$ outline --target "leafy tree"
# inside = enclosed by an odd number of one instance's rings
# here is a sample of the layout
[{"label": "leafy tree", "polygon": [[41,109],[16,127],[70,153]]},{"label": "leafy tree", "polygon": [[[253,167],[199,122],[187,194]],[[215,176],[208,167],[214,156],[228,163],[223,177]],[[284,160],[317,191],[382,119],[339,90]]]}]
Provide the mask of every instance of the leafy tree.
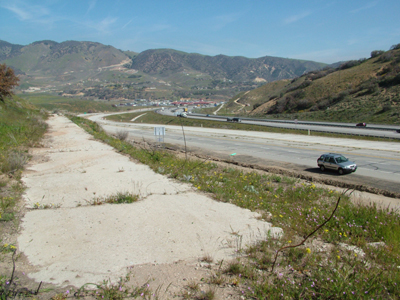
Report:
[{"label": "leafy tree", "polygon": [[5,98],[12,95],[12,89],[16,86],[18,85],[19,79],[14,73],[13,69],[12,69],[4,64],[0,64],[0,101],[4,102]]}]

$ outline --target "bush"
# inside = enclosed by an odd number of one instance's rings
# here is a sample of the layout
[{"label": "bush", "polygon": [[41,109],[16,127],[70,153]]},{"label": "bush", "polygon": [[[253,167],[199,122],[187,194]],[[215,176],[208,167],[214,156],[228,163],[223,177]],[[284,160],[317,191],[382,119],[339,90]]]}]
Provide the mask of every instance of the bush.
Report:
[{"label": "bush", "polygon": [[9,152],[4,161],[1,167],[1,171],[4,173],[14,173],[19,170],[22,170],[24,166],[27,162],[28,160],[28,156],[26,153],[18,151],[11,151],[13,152]]},{"label": "bush", "polygon": [[382,50],[375,50],[371,52],[371,58],[373,58],[378,56],[386,52]]},{"label": "bush", "polygon": [[129,133],[127,132],[129,131],[123,130],[118,130],[116,134],[116,136],[119,140],[124,141],[127,139]]},{"label": "bush", "polygon": [[291,95],[294,99],[300,99],[304,98],[306,93],[305,92],[304,90],[300,90],[295,92]]},{"label": "bush", "polygon": [[382,108],[382,112],[386,112],[391,110],[392,108],[391,104],[392,103],[388,102],[384,104]]},{"label": "bush", "polygon": [[312,84],[312,81],[310,80],[306,80],[298,87],[301,89],[305,88]]},{"label": "bush", "polygon": [[254,110],[263,104],[261,103],[257,103],[253,105],[253,110]]},{"label": "bush", "polygon": [[355,66],[359,65],[367,60],[365,58],[361,58],[363,59],[355,60],[348,61],[342,64],[339,68],[342,70],[354,67]]},{"label": "bush", "polygon": [[391,50],[393,50],[400,49],[400,43],[398,44],[392,45],[390,49]]},{"label": "bush", "polygon": [[383,54],[379,57],[378,62],[387,62],[391,61],[394,57],[393,53],[389,52],[387,52]]},{"label": "bush", "polygon": [[387,87],[391,86],[398,85],[400,84],[400,73],[395,76],[386,76],[386,78],[379,82],[379,86],[383,87]]},{"label": "bush", "polygon": [[313,104],[313,102],[307,99],[302,99],[298,101],[297,105],[297,109],[302,110],[310,108]]}]

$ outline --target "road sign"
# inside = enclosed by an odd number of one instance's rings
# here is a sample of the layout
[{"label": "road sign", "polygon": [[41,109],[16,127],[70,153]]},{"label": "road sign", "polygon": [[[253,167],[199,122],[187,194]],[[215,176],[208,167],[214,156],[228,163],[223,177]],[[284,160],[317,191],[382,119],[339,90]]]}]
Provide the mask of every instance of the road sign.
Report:
[{"label": "road sign", "polygon": [[160,142],[164,142],[165,131],[165,127],[154,127],[154,136],[155,136],[157,141]]},{"label": "road sign", "polygon": [[154,127],[154,135],[157,136],[165,136],[165,127]]}]

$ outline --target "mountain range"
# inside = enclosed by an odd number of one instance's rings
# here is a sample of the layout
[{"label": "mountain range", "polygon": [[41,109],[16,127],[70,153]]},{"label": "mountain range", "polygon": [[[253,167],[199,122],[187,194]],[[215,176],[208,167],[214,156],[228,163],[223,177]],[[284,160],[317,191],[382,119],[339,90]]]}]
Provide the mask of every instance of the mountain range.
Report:
[{"label": "mountain range", "polygon": [[21,88],[25,89],[29,87],[52,87],[59,92],[66,86],[70,91],[73,87],[86,86],[89,81],[92,86],[100,83],[107,86],[111,83],[116,83],[124,85],[135,85],[135,93],[142,95],[149,92],[148,88],[151,87],[158,92],[152,97],[184,96],[196,98],[200,96],[217,97],[231,97],[238,91],[251,89],[265,83],[283,79],[292,79],[311,71],[323,68],[326,64],[310,61],[281,58],[268,56],[257,58],[249,58],[238,56],[233,57],[224,55],[210,56],[193,53],[187,53],[170,49],[152,49],[138,53],[130,51],[123,51],[110,46],[94,42],[88,42],[68,41],[60,43],[48,40],[35,42],[25,46],[13,44],[0,40],[0,62],[12,67],[21,78]]}]

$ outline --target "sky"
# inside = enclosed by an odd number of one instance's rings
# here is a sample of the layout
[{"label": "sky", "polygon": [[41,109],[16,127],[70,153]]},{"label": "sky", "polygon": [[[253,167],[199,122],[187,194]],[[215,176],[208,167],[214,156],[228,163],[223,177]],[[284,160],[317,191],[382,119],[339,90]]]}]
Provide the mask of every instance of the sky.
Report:
[{"label": "sky", "polygon": [[225,0],[31,0],[0,0],[0,40],[15,44],[25,45],[42,40],[50,40],[61,42],[70,40],[99,42],[119,49],[140,52],[150,49],[168,48],[187,52],[214,56],[220,54],[253,58],[268,56],[308,60],[329,63],[370,57],[371,50],[388,50],[392,45],[400,43],[400,0]]}]

